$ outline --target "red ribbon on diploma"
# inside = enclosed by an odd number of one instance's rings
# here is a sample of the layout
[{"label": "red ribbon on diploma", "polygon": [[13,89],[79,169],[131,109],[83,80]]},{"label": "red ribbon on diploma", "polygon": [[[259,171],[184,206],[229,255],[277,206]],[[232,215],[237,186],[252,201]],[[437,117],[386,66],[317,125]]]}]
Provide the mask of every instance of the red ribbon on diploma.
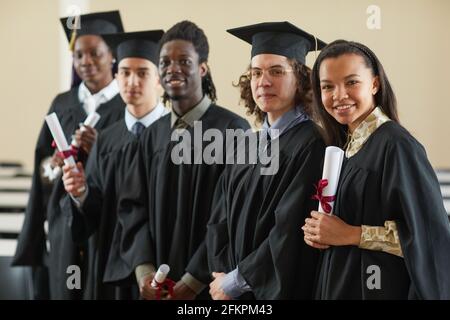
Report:
[{"label": "red ribbon on diploma", "polygon": [[[66,159],[72,156],[76,159],[78,154],[79,149],[75,147],[72,145],[70,145],[70,149],[68,150],[62,151],[58,151],[57,154],[60,158]],[[51,147],[55,148],[57,147],[55,142],[53,139]]]},{"label": "red ribbon on diploma", "polygon": [[323,193],[323,189],[328,185],[328,180],[326,179],[320,179],[317,185],[315,185],[316,189],[316,194],[312,196],[312,199],[318,200],[320,203],[322,208],[325,212],[326,213],[330,213],[332,208],[330,204],[330,202],[336,201],[335,200],[336,196],[325,196],[321,193]]},{"label": "red ribbon on diploma", "polygon": [[160,300],[161,296],[161,292],[163,289],[167,289],[169,294],[173,299],[174,295],[173,288],[174,287],[176,283],[172,280],[170,278],[166,278],[162,283],[160,283],[155,280],[154,281],[156,282],[157,286],[156,299],[159,300]]}]

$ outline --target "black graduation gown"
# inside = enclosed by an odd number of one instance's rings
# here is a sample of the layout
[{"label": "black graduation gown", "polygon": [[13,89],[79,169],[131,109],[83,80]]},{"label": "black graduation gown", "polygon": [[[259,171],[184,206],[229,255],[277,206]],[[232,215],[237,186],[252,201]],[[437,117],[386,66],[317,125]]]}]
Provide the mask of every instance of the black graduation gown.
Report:
[{"label": "black graduation gown", "polygon": [[[82,244],[89,243],[86,252],[86,269],[81,271],[86,273],[83,297],[85,299],[135,299],[139,297],[137,285],[123,286],[118,287],[110,284],[103,283],[103,277],[117,220],[117,199],[121,182],[120,172],[117,171],[127,145],[137,140],[135,135],[128,131],[125,121],[121,119],[103,131],[99,136],[86,164],[86,173],[88,188],[88,192],[80,211],[75,207],[69,195],[65,196],[63,207],[69,209],[69,224],[74,242]],[[123,262],[119,260],[113,263],[112,268],[117,268]]]},{"label": "black graduation gown", "polygon": [[[156,268],[163,263],[167,263],[171,269],[168,277],[177,282],[184,273],[189,260],[203,240],[206,230],[206,224],[210,216],[210,207],[216,182],[224,168],[224,164],[174,164],[171,159],[172,148],[179,143],[171,141],[170,113],[152,125],[141,137],[139,149],[129,170],[129,174],[124,183],[119,202],[118,220],[120,225],[120,254],[127,263],[127,268],[110,270],[109,279],[113,281],[126,280],[136,281],[134,275],[135,266],[145,263],[152,263]],[[213,103],[201,118],[203,131],[213,128],[217,129],[225,136],[225,130],[239,128],[246,130],[250,127],[245,120],[233,113]],[[193,128],[189,128],[192,137]],[[210,142],[203,142],[203,147]]]},{"label": "black graduation gown", "polygon": [[240,273],[252,289],[252,294],[245,294],[240,298],[273,299],[311,299],[313,295],[315,277],[317,273],[318,252],[306,245],[300,228],[310,211],[317,208],[317,202],[311,199],[314,189],[314,185],[319,180],[325,145],[313,122],[308,120],[291,128],[279,137],[279,171],[272,175],[261,175],[261,169],[265,166],[261,163],[229,166],[222,176],[220,183],[217,187],[214,206],[214,213],[208,224],[206,243],[203,253],[197,253],[188,268],[191,273],[196,274],[196,270],[202,270],[201,262],[206,251],[209,264],[209,272],[229,272],[238,267]]},{"label": "black graduation gown", "polygon": [[[334,213],[347,223],[353,225],[383,226],[386,220],[392,220],[396,222],[404,258],[383,252],[360,249],[355,246],[332,247],[324,252],[317,291],[317,298],[324,299],[405,299],[410,298],[433,299],[450,299],[450,228],[446,212],[444,208],[439,184],[433,169],[428,161],[424,148],[401,126],[391,121],[382,125],[371,135],[358,153],[344,162],[344,166],[341,172]],[[381,284],[380,289],[375,286],[376,267],[379,267]]]},{"label": "black graduation gown", "polygon": [[[36,147],[34,167],[29,201],[25,213],[25,220],[19,237],[16,251],[12,264],[16,266],[38,266],[45,265],[49,266],[50,286],[50,294],[52,299],[60,299],[69,298],[77,294],[77,290],[68,290],[66,285],[67,275],[66,270],[69,265],[76,264],[75,258],[79,253],[71,239],[66,220],[60,208],[59,203],[65,192],[62,180],[55,181],[52,185],[48,186],[43,185],[40,175],[40,167],[43,159],[53,155],[54,150],[51,146],[53,139],[46,123],[44,123],[39,135]],[[53,101],[48,113],[56,112],[66,137],[70,141],[72,135],[78,127],[79,123],[84,121],[87,116],[78,97],[78,86],[69,91],[58,95]],[[114,98],[99,106],[97,110],[101,117],[96,127],[98,131],[123,118],[125,104],[118,93]],[[45,220],[48,220],[48,238],[50,245],[50,250],[48,261],[44,261],[46,248],[45,243],[46,239],[43,226]]]}]

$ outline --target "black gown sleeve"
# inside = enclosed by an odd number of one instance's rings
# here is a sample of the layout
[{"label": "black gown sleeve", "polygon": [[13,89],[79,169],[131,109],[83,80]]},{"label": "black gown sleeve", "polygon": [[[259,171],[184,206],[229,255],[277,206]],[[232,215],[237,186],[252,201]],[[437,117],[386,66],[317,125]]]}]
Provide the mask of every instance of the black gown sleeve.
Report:
[{"label": "black gown sleeve", "polygon": [[75,243],[85,243],[92,234],[98,229],[100,222],[102,209],[102,205],[104,200],[102,190],[103,182],[101,169],[98,164],[99,149],[98,151],[99,144],[97,141],[93,147],[85,167],[86,182],[88,186],[88,193],[80,209],[74,204],[69,194],[65,195],[61,203],[62,211],[69,215],[68,220],[70,230],[72,234],[72,238]]},{"label": "black gown sleeve", "polygon": [[[44,184],[41,177],[41,163],[47,157],[52,156],[54,150],[51,145],[53,139],[46,123],[44,122],[39,134],[35,150],[34,161],[34,165],[32,177],[32,183],[28,203],[25,212],[25,217],[22,229],[19,235],[18,242],[14,258],[11,265],[40,265],[43,263],[42,259],[45,248],[45,241],[44,222],[46,219],[45,215],[48,199],[54,184]],[[47,114],[55,112],[57,101],[56,97],[52,103]]]},{"label": "black gown sleeve", "polygon": [[322,140],[316,139],[306,146],[295,159],[296,165],[291,167],[290,172],[291,182],[285,191],[276,208],[274,214],[275,219],[274,224],[267,237],[259,246],[238,264],[239,271],[251,288],[256,299],[283,299],[295,297],[302,299],[312,299],[313,289],[318,259],[318,251],[306,245],[300,227],[304,223],[304,219],[310,215],[310,211],[317,209],[317,202],[310,198],[314,191],[314,185],[320,177],[324,147]]},{"label": "black gown sleeve", "polygon": [[444,206],[439,184],[434,171],[427,158],[424,148],[411,137],[393,140],[387,152],[383,177],[383,200],[387,202],[386,209],[399,217],[396,221],[405,262],[417,298],[424,299],[450,299],[450,228],[448,218]]},{"label": "black gown sleeve", "polygon": [[104,168],[101,168],[100,153],[101,140],[100,143],[95,144],[92,150],[86,166],[86,175],[89,192],[81,208],[81,212],[85,223],[87,235],[88,237],[94,233],[98,228],[100,224],[102,209],[104,201],[107,201],[108,195],[104,195],[103,192],[105,181],[105,177],[103,176]]},{"label": "black gown sleeve", "polygon": [[[207,227],[205,239],[191,258],[186,270],[198,280],[206,284],[212,281],[211,272],[216,271],[225,271],[229,267],[227,245],[229,241],[226,220],[226,197],[229,193],[227,184],[229,175],[233,165],[227,165],[221,175],[216,184],[211,207],[211,215]],[[250,129],[248,122],[242,118],[238,117],[230,122],[226,127],[230,129],[241,129],[244,131]],[[233,152],[234,145],[229,145],[224,146],[225,155],[228,155],[227,152]],[[216,264],[224,266],[220,270],[210,269]],[[211,256],[215,263],[210,265],[208,261],[208,256]],[[236,144],[239,142],[235,139],[232,143]],[[216,252],[221,252],[221,254],[216,254]]]},{"label": "black gown sleeve", "polygon": [[[227,177],[227,170],[225,170],[219,179],[216,186],[212,203],[212,214],[208,223],[205,239],[194,254],[189,263],[186,270],[198,280],[206,284],[212,281],[211,272],[216,271],[224,271],[227,269],[216,270],[211,268],[215,265],[220,264],[226,264],[228,251],[227,251],[229,240],[226,221],[226,207],[225,203],[227,194],[228,194],[226,185]],[[213,259],[214,263],[209,264],[208,258]],[[218,254],[217,252],[221,252],[223,254]]]},{"label": "black gown sleeve", "polygon": [[118,205],[118,224],[121,225],[117,229],[121,231],[120,238],[120,256],[126,262],[128,269],[123,271],[118,280],[123,280],[131,275],[137,266],[144,263],[151,263],[155,265],[155,256],[149,230],[148,219],[148,201],[147,197],[149,193],[146,179],[147,175],[147,168],[151,167],[150,163],[151,159],[145,159],[143,147],[145,140],[141,140],[137,149],[132,158],[132,162],[124,161],[120,162],[122,166],[129,166],[128,172],[124,179],[124,181],[120,191]]}]

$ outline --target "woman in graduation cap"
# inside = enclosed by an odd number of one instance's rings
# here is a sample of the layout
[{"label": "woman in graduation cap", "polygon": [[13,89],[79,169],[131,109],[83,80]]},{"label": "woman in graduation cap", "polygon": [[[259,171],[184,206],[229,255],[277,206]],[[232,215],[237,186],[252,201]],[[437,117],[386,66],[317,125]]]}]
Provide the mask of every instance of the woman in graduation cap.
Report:
[{"label": "woman in graduation cap", "polygon": [[[113,34],[103,36],[108,45],[115,50],[118,63],[118,72],[116,76],[122,97],[126,104],[124,120],[123,118],[100,133],[86,166],[86,175],[82,163],[77,164],[79,172],[74,172],[71,166],[65,165],[63,179],[66,191],[70,193],[71,197],[67,196],[65,200],[65,208],[72,212],[71,226],[72,236],[77,243],[84,243],[89,240],[87,269],[82,271],[85,275],[86,279],[84,299],[137,299],[139,295],[136,284],[116,286],[103,283],[105,273],[109,268],[109,273],[121,268],[124,263],[117,252],[118,246],[114,246],[113,237],[117,219],[117,202],[121,180],[121,173],[118,169],[121,165],[122,160],[129,164],[128,159],[133,156],[132,148],[126,148],[127,144],[136,141],[143,130],[168,112],[159,100],[160,85],[157,65],[159,60],[158,49],[158,41],[164,33],[162,29],[149,31]],[[125,150],[131,154],[123,154]],[[108,280],[107,274],[104,280]],[[109,255],[111,248],[113,252]]]},{"label": "woman in graduation cap", "polygon": [[[263,172],[267,166],[258,159],[257,163],[236,164],[227,168],[217,186],[213,215],[208,225],[204,252],[198,254],[197,261],[192,261],[191,268],[201,270],[200,266],[206,252],[214,280],[210,284],[210,293],[213,299],[247,298],[266,299],[311,299],[318,257],[318,253],[301,243],[301,237],[296,226],[307,216],[316,203],[311,198],[315,182],[319,177],[325,145],[311,117],[310,101],[311,89],[309,78],[310,70],[305,64],[305,58],[308,52],[323,47],[324,43],[308,33],[287,22],[270,22],[227,30],[233,35],[251,44],[251,63],[247,74],[241,77],[239,83],[241,95],[249,114],[254,114],[262,124],[264,136],[268,134],[269,146],[279,145],[279,149],[271,151],[272,160],[277,162],[277,169],[268,173]],[[264,144],[264,139],[258,134],[258,144]]]},{"label": "woman in graduation cap", "polygon": [[[71,142],[71,137],[76,131],[76,139],[80,146],[77,155],[81,160],[85,160],[91,149],[96,137],[96,131],[88,127],[77,131],[79,123],[84,121],[89,113],[96,111],[100,114],[101,118],[96,127],[99,131],[123,117],[124,103],[118,93],[118,88],[112,74],[113,59],[112,52],[100,36],[101,34],[119,32],[123,31],[121,19],[118,11],[82,15],[74,19],[79,22],[72,26],[66,17],[61,20],[72,50],[75,70],[83,82],[69,91],[60,94],[54,99],[49,111],[57,114],[67,139]],[[80,290],[69,290],[66,281],[68,276],[67,269],[70,265],[79,264],[83,248],[74,245],[67,229],[66,217],[61,211],[59,202],[65,193],[62,181],[56,177],[50,182],[49,178],[52,174],[53,167],[62,165],[62,159],[52,147],[52,137],[45,123],[41,130],[35,150],[35,160],[30,197],[26,211],[24,224],[18,240],[17,250],[12,265],[24,265],[36,267],[49,266],[50,294],[51,299],[64,299],[79,296]],[[35,292],[36,298],[48,298],[48,292]],[[44,220],[48,220],[48,236],[44,231]],[[51,247],[47,257],[46,238]],[[45,166],[48,161],[52,166]],[[39,291],[39,285],[34,287]]]},{"label": "woman in graduation cap", "polygon": [[315,63],[312,74],[313,91],[320,121],[323,125],[329,144],[345,148],[344,165],[341,172],[333,215],[324,214],[313,211],[303,227],[305,242],[312,247],[325,250],[321,267],[317,295],[318,299],[450,299],[450,226],[443,204],[439,183],[422,145],[406,130],[399,124],[395,96],[382,65],[372,50],[357,42],[338,40],[325,47]]}]

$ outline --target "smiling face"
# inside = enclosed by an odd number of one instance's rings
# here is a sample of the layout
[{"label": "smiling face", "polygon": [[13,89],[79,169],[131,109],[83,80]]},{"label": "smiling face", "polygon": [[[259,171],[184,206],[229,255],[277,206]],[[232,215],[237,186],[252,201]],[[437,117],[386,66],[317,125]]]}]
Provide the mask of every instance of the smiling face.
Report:
[{"label": "smiling face", "polygon": [[160,53],[159,72],[163,88],[172,101],[182,102],[188,106],[193,106],[200,101],[203,95],[202,86],[202,77],[206,75],[207,71],[207,67],[205,62],[199,64],[199,56],[191,42],[183,40],[172,40],[164,44],[161,49]]},{"label": "smiling face", "polygon": [[112,74],[111,70],[112,64],[112,56],[111,52],[106,44],[100,36],[92,35],[84,35],[79,37],[78,37],[75,43],[73,56],[74,66],[76,71],[79,76],[86,84],[89,88],[106,86],[112,79]]},{"label": "smiling face", "polygon": [[350,132],[353,132],[358,126],[372,111],[375,107],[375,103],[374,96],[379,88],[379,80],[367,66],[363,58],[359,55],[351,53],[341,55],[335,58],[327,58],[323,60],[320,66],[319,73],[322,102],[327,112],[337,121],[341,124],[348,125]]},{"label": "smiling face", "polygon": [[296,77],[287,58],[281,55],[269,54],[260,54],[253,57],[251,63],[251,87],[253,99],[259,108],[264,112],[268,113],[269,121],[271,124],[283,114],[295,106],[295,98],[298,86]]},{"label": "smiling face", "polygon": [[158,90],[159,78],[157,68],[153,63],[146,59],[141,58],[129,57],[121,60],[118,66],[118,72],[116,76],[120,91],[121,96],[127,105],[132,105],[136,107],[142,106],[155,107],[158,97]]}]

